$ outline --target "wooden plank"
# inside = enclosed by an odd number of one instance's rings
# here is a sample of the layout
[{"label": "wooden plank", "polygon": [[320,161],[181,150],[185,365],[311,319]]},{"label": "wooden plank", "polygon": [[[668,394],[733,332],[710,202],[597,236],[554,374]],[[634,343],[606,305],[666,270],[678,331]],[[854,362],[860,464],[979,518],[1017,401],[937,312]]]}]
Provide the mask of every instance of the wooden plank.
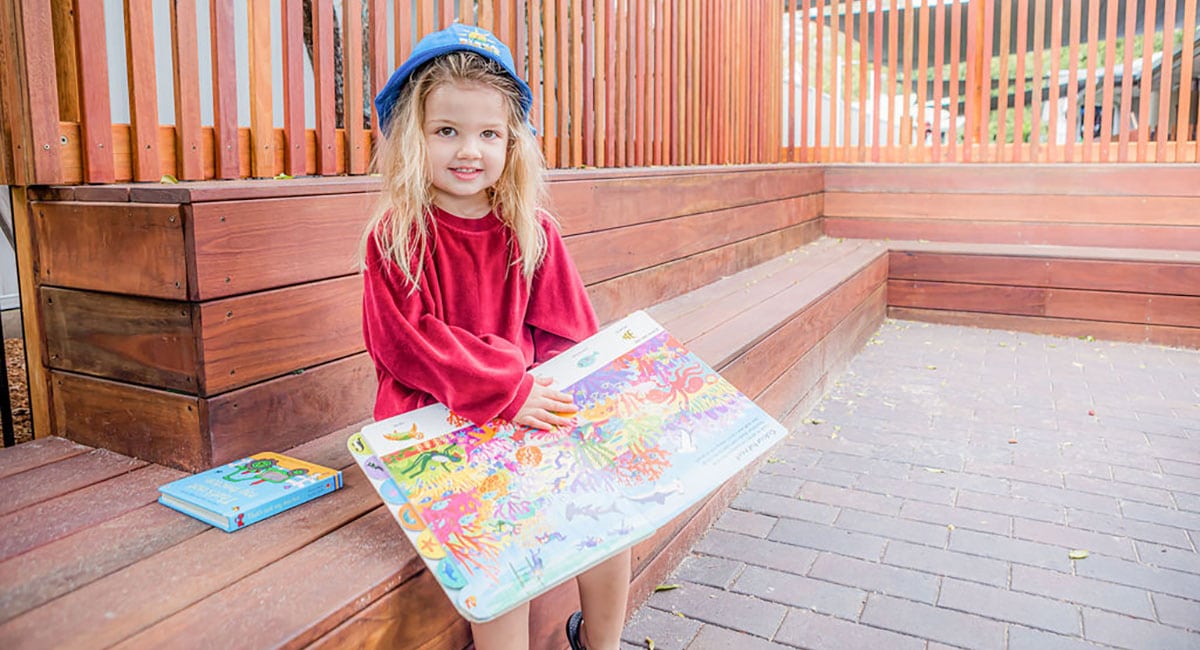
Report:
[{"label": "wooden plank", "polygon": [[[888,19],[888,43],[887,48],[888,66],[889,94],[896,92],[899,66],[897,52],[899,37],[899,6],[897,0],[890,0]],[[888,160],[897,160],[898,141],[896,137],[898,132],[895,100],[889,100],[886,105],[887,125],[885,140],[887,147],[884,158]],[[952,68],[951,74],[957,74]],[[950,129],[954,129],[952,120]],[[957,85],[952,83],[952,88]]]},{"label": "wooden plank", "polygon": [[[362,174],[367,172],[367,159],[370,149],[364,125],[362,39],[362,0],[343,0],[343,61],[344,79],[343,124],[345,131],[346,143],[347,169],[349,174]],[[443,4],[452,8],[448,1]]]},{"label": "wooden plank", "polygon": [[[918,56],[917,79],[917,105],[919,113],[915,120],[919,125],[921,135],[917,145],[919,160],[924,161],[929,160],[928,149],[931,143],[927,141],[924,134],[929,133],[930,140],[940,143],[940,126],[935,126],[932,120],[937,119],[940,124],[940,106],[936,106],[931,115],[926,104],[928,81],[928,64],[930,12],[929,3],[922,2],[919,9],[914,9],[918,14],[918,29],[919,33],[917,37]],[[940,4],[937,12],[942,13]]]},{"label": "wooden plank", "polygon": [[318,438],[328,432],[369,418],[374,402],[377,381],[373,364],[368,356],[362,353],[217,396],[207,402],[213,464],[227,462],[266,449],[283,449]]},{"label": "wooden plank", "polygon": [[187,275],[182,226],[178,205],[153,206],[125,203],[35,203],[31,204],[37,236],[38,256],[37,281],[42,284],[171,298],[184,298],[187,290]]},{"label": "wooden plank", "polygon": [[[943,69],[946,61],[945,46],[946,13],[940,5],[934,13],[934,38],[935,46],[934,59],[933,102],[935,119],[939,122],[933,134],[932,153],[932,160],[939,163],[942,159],[941,111],[943,104]],[[1005,97],[1006,69],[1007,57],[1002,56],[1000,78],[1001,88],[999,96]],[[1006,52],[1008,22],[1002,18],[1001,53]],[[1004,120],[1001,116],[998,138],[1002,140]],[[1006,2],[1002,4],[1005,12],[1011,3]],[[955,143],[948,140],[948,144],[952,149]],[[956,65],[958,56],[955,51],[955,62],[951,65]]]},{"label": "wooden plank", "polygon": [[585,282],[589,284],[722,246],[768,232],[792,226],[807,220],[799,208],[804,205],[805,198],[787,200],[717,211],[645,224],[567,237],[565,241]]},{"label": "wooden plank", "polygon": [[[337,194],[327,196],[215,202],[191,205],[191,245],[196,273],[196,281],[191,299],[205,300],[345,275],[355,270],[353,264],[364,221],[376,197],[370,194]],[[279,217],[288,214],[289,228],[279,228]]]},{"label": "wooden plank", "polygon": [[172,466],[195,471],[209,466],[209,451],[207,441],[201,438],[202,405],[198,398],[60,371],[51,371],[54,433],[82,443]]},{"label": "wooden plank", "polygon": [[89,451],[89,448],[59,437],[52,436],[26,442],[13,447],[7,448],[0,452],[0,478],[4,478],[9,476]]},{"label": "wooden plank", "polygon": [[[1007,123],[1009,68],[1010,39],[1012,27],[1011,20],[1012,0],[1000,0],[1000,30],[997,51],[1000,55],[998,76],[999,76],[997,112],[997,130],[995,142],[1004,146],[1008,138]],[[997,148],[996,162],[1004,162],[1004,157],[998,154],[1004,150],[1001,146]],[[1020,134],[1022,130],[1019,123],[1014,123],[1014,135]],[[1026,23],[1019,23],[1019,27],[1022,31],[1026,29]],[[1014,138],[1014,142],[1020,142],[1020,135]],[[935,105],[940,106],[940,102]]]},{"label": "wooden plank", "polygon": [[[1200,133],[1192,133],[1191,102],[1191,84],[1181,83],[1178,93],[1175,141],[1184,145],[1191,139],[1200,143]],[[1193,67],[1196,55],[1195,48],[1195,39],[1185,38],[1181,51],[1181,79],[1193,79]],[[1196,34],[1197,12],[1196,0],[1184,0],[1184,14],[1183,34]],[[1176,156],[1178,161],[1189,160],[1200,163],[1200,152],[1187,153],[1185,145],[1182,152]]]},{"label": "wooden plank", "polygon": [[43,362],[45,340],[37,291],[36,275],[40,263],[38,253],[40,233],[36,223],[36,218],[27,199],[27,187],[15,186],[10,189],[17,267],[17,273],[26,358],[33,361],[27,363],[26,370],[33,437],[48,436],[53,429],[52,412],[50,401],[51,384]]},{"label": "wooden plank", "polygon": [[826,236],[877,239],[982,242],[1084,246],[1135,247],[1180,250],[1200,250],[1200,229],[1193,227],[1050,223],[1042,221],[1021,222],[926,219],[867,219],[831,217],[823,218]]},{"label": "wooden plank", "polygon": [[[5,148],[0,158],[0,171],[6,184],[27,185],[62,182],[60,150],[57,129],[59,116],[57,110],[46,110],[46,107],[59,107],[61,103],[78,115],[77,97],[74,89],[77,84],[73,39],[63,28],[72,22],[62,20],[63,14],[70,11],[70,7],[43,2],[26,4],[7,3],[0,10],[0,27],[9,46],[0,51],[0,103],[6,122],[0,142]],[[56,44],[58,40],[72,41],[72,45],[58,48],[63,53],[64,65],[56,65]],[[65,81],[73,82],[70,89],[59,95],[57,79],[60,73]]]},{"label": "wooden plank", "polygon": [[1118,262],[1159,263],[1193,266],[1200,263],[1200,251],[1158,250],[1142,247],[1134,248],[1058,245],[1026,246],[1018,244],[992,243],[961,243],[907,240],[909,241],[888,241],[890,251],[942,254],[967,254],[989,256],[1008,256],[1043,259],[1077,259]]},{"label": "wooden plank", "polygon": [[591,285],[587,290],[600,322],[607,322],[623,316],[633,311],[699,288],[722,277],[736,273],[752,265],[759,264],[817,239],[822,234],[818,219],[795,226],[763,235]]},{"label": "wooden plank", "polygon": [[[309,646],[310,650],[320,650],[353,647],[386,647],[431,650],[435,648],[465,648],[471,643],[470,625],[453,608],[445,597],[441,587],[428,571],[423,570],[349,618]],[[396,616],[397,611],[404,611],[406,616]]]},{"label": "wooden plank", "polygon": [[[332,0],[314,0],[312,10],[312,47],[315,106],[316,142],[316,175],[331,175],[337,173],[337,158],[335,148],[335,84],[333,23],[334,19]],[[419,8],[425,3],[418,3]]]},{"label": "wooden plank", "polygon": [[283,124],[285,143],[284,172],[293,177],[304,175],[306,155],[305,146],[305,104],[304,67],[305,53],[303,35],[303,18],[302,5],[285,2],[281,6],[283,97]]},{"label": "wooden plank", "polygon": [[357,275],[201,303],[199,310],[201,356],[203,363],[200,381],[200,395],[212,395],[361,351],[363,347],[361,332],[361,301],[362,281]]},{"label": "wooden plank", "polygon": [[382,134],[375,106],[374,99],[386,84],[391,70],[388,60],[387,32],[389,27],[387,17],[386,0],[368,0],[368,14],[369,24],[368,31],[369,63],[370,73],[367,99],[370,113],[370,121],[372,129],[371,143],[381,142]]},{"label": "wooden plank", "polygon": [[826,192],[824,197],[825,215],[836,217],[908,218],[989,221],[1031,221],[1069,223],[1159,225],[1195,226],[1195,215],[1200,212],[1200,200],[1189,197],[1163,197],[1011,195],[998,202],[993,195],[958,194],[954,195]]},{"label": "wooden plank", "polygon": [[[16,640],[29,647],[68,647],[82,643],[78,630],[87,629],[86,645],[110,646],[273,563],[344,526],[375,507],[379,499],[360,472],[346,472],[344,488],[232,534],[211,528],[178,544],[0,624],[0,644],[13,647]],[[185,514],[173,514],[179,522],[190,519]],[[75,625],[56,624],[63,620],[73,620]],[[305,589],[318,595],[322,589]]]},{"label": "wooden plank", "polygon": [[813,345],[797,358],[775,379],[761,391],[755,399],[756,404],[779,419],[795,409],[803,398],[819,388],[822,379],[839,373],[861,349],[864,343],[881,326],[886,310],[886,286],[881,284],[839,321]]},{"label": "wooden plank", "polygon": [[801,172],[781,170],[777,172],[759,172],[748,174],[716,171],[671,177],[654,177],[601,181],[583,180],[554,182],[550,187],[552,202],[564,234],[574,235],[707,212],[760,205],[764,202],[793,202],[805,196],[815,200],[821,183],[819,170]]},{"label": "wooden plank", "polygon": [[44,286],[40,288],[49,367],[196,394],[198,369],[196,344],[193,331],[193,307],[187,303],[66,289]]},{"label": "wooden plank", "polygon": [[[1160,76],[1158,89],[1159,99],[1157,114],[1155,161],[1161,163],[1167,160],[1167,142],[1169,133],[1171,100],[1173,94],[1174,36],[1175,32],[1176,0],[1166,0],[1163,16],[1163,43],[1160,62]],[[1183,41],[1195,42],[1195,31],[1183,33]],[[1191,81],[1181,81],[1181,86],[1190,85]],[[1190,80],[1190,76],[1181,76],[1181,80]],[[1186,137],[1175,139],[1186,141]],[[1179,93],[1183,92],[1181,87]]]},{"label": "wooden plank", "polygon": [[894,306],[1007,314],[1183,327],[1200,327],[1200,299],[1189,296],[1165,296],[1104,291],[1092,291],[1019,286],[932,282],[903,280],[888,280],[889,304]]},{"label": "wooden plank", "polygon": [[[252,3],[247,3],[249,44],[249,89],[251,153],[250,157],[251,177],[268,178],[275,176],[274,132],[271,45],[272,35],[270,6],[266,3]],[[287,93],[285,84],[284,97]]]},{"label": "wooden plank", "polygon": [[869,243],[862,240],[853,240],[849,242],[821,239],[811,244],[703,286],[671,300],[654,305],[650,311],[656,320],[683,341],[690,340],[713,328],[717,324],[771,300],[797,283],[799,279],[836,273],[839,259],[853,255]]},{"label": "wooden plank", "polygon": [[[1075,160],[1074,147],[1076,138],[1083,128],[1079,116],[1079,89],[1077,84],[1079,63],[1080,36],[1082,17],[1082,5],[1081,0],[1071,0],[1069,20],[1068,73],[1067,77],[1070,81],[1066,90],[1068,94],[1067,121],[1067,130],[1063,152],[1065,160],[1070,161]],[[1088,89],[1093,89],[1089,80]]]},{"label": "wooden plank", "polygon": [[[1018,5],[1016,39],[1016,59],[1014,96],[1024,98],[1025,94],[1025,79],[1026,75],[1025,62],[1026,52],[1028,48],[1027,39],[1029,20],[1029,0],[1019,0]],[[1023,142],[1024,120],[1024,101],[1014,101],[1013,149],[1010,159],[1013,163],[1025,161],[1025,146]],[[1110,64],[1105,70],[1112,69]],[[1110,44],[1116,39],[1109,39]],[[1113,48],[1107,48],[1110,53]],[[1111,78],[1110,74],[1105,78]]]},{"label": "wooden plank", "polygon": [[382,185],[377,176],[340,176],[336,177],[317,177],[292,179],[287,182],[279,182],[250,179],[219,181],[205,181],[174,185],[170,184],[156,185],[141,184],[128,186],[129,200],[139,203],[202,203],[248,199],[261,199],[291,197],[310,197],[334,194],[377,193]]},{"label": "wooden plank", "polygon": [[[1106,163],[1109,159],[1112,127],[1114,122],[1113,115],[1114,93],[1114,75],[1105,73],[1104,80],[1101,107],[1101,128],[1100,137],[1099,160]],[[1117,11],[1111,5],[1106,12],[1105,43],[1115,43],[1117,36]],[[1114,70],[1115,60],[1115,47],[1105,47],[1104,70],[1109,71]]]},{"label": "wooden plank", "polygon": [[543,100],[541,106],[542,128],[538,130],[541,137],[543,150],[547,165],[552,168],[557,166],[558,146],[557,112],[563,107],[557,93],[563,88],[557,84],[558,59],[556,53],[557,49],[555,4],[554,0],[544,0],[541,17],[543,28],[543,43],[541,60],[543,77]]},{"label": "wooden plank", "polygon": [[888,314],[890,318],[1007,330],[1062,336],[1093,336],[1098,339],[1162,345],[1200,349],[1200,329],[1080,320],[972,312],[964,312],[896,307],[889,307]]},{"label": "wooden plank", "polygon": [[591,69],[589,61],[584,61],[584,45],[589,36],[591,25],[590,20],[582,15],[583,10],[581,0],[573,0],[570,9],[571,22],[573,29],[566,35],[572,44],[570,59],[572,63],[571,86],[571,111],[570,115],[571,139],[570,159],[573,167],[578,167],[584,164],[584,146],[592,137],[590,130],[591,122],[587,117],[591,112],[590,107],[585,106],[585,87],[589,86],[586,78]]},{"label": "wooden plank", "polygon": [[[1147,153],[1147,145],[1150,140],[1149,128],[1150,122],[1150,101],[1153,94],[1152,80],[1147,76],[1145,81],[1139,80],[1139,104],[1137,112],[1138,117],[1136,162],[1144,162],[1150,159]],[[1130,12],[1134,13],[1145,13],[1142,20],[1144,37],[1142,44],[1142,70],[1149,71],[1154,70],[1154,40],[1152,36],[1159,31],[1156,19],[1157,2],[1145,3],[1143,12]],[[1131,32],[1126,32],[1128,47],[1132,48]],[[1172,43],[1173,39],[1164,39],[1165,43]]]},{"label": "wooden plank", "polygon": [[131,127],[132,178],[141,181],[158,181],[161,176],[159,160],[158,139],[159,124],[157,108],[157,86],[155,73],[154,48],[141,46],[136,40],[153,33],[153,14],[151,0],[124,0],[126,53]]},{"label": "wooden plank", "polygon": [[[150,503],[113,518],[92,525],[0,563],[0,623],[12,618],[183,541],[210,528],[207,524],[194,519],[180,517],[173,511],[156,503]],[[139,469],[126,476],[132,476],[144,472]]]},{"label": "wooden plank", "polygon": [[[115,518],[137,508],[156,501],[160,485],[184,477],[183,472],[155,465],[146,465],[134,459],[124,459],[126,463],[137,468],[20,509],[0,517],[6,534],[0,541],[0,583],[11,580],[11,574],[7,575],[5,561],[108,520]],[[6,620],[17,614],[7,609],[0,610],[0,617]]]},{"label": "wooden plank", "polygon": [[201,128],[200,124],[198,42],[196,5],[195,0],[179,0],[170,4],[172,26],[175,120],[177,136],[176,153],[176,174],[180,180],[195,180],[203,177]]},{"label": "wooden plank", "polygon": [[[747,329],[751,312],[740,315],[690,343],[689,348],[706,360],[722,353],[728,361],[721,370],[723,376],[745,393],[757,395],[782,374],[796,357],[810,349],[856,307],[883,286],[886,279],[887,258],[876,251],[874,260],[863,263],[865,254],[853,256],[854,263],[842,266],[837,274],[800,280],[794,289],[779,296],[797,297],[790,306],[792,311],[779,320],[774,315],[783,313],[780,305],[764,304],[752,311],[764,322],[774,324],[769,334],[747,346],[729,344],[722,352],[717,352],[717,341],[736,328]],[[743,335],[733,339],[741,343],[752,339]]]},{"label": "wooden plank", "polygon": [[1061,165],[1042,167],[1026,165],[993,165],[981,166],[935,165],[828,166],[824,170],[824,192],[960,193],[1009,195],[1014,194],[1088,195],[1101,196],[1177,196],[1200,197],[1200,184],[1195,182],[1196,172],[1189,167],[1151,164],[1117,166],[1101,164],[1085,165]]},{"label": "wooden plank", "polygon": [[[1118,137],[1118,160],[1123,163],[1129,160],[1128,148],[1130,136],[1135,134],[1128,127],[1133,104],[1132,101],[1133,75],[1121,75],[1120,106],[1117,123]],[[1128,45],[1123,48],[1123,55],[1122,70],[1132,70],[1134,51],[1132,39],[1137,32],[1136,28],[1140,11],[1126,11],[1123,35]]]},{"label": "wooden plank", "polygon": [[955,254],[892,251],[890,255],[889,279],[895,279],[1045,287],[1189,296],[1200,296],[1200,264],[1176,264],[1087,259],[1069,259],[1007,255]]},{"label": "wooden plank", "polygon": [[[113,153],[111,129],[112,122],[109,104],[108,71],[104,25],[105,20],[103,6],[97,3],[76,0],[74,10],[78,79],[80,86],[79,96],[82,133],[81,148],[83,155],[85,181],[91,183],[107,183],[114,181]],[[45,106],[33,106],[33,110],[45,110]]]},{"label": "wooden plank", "polygon": [[66,458],[54,463],[33,468],[23,472],[0,479],[0,493],[5,497],[0,502],[0,516],[12,514],[93,484],[130,472],[146,465],[144,461],[126,457],[105,449],[95,449],[84,453]]},{"label": "wooden plank", "polygon": [[[303,646],[317,639],[374,600],[406,581],[424,567],[386,508],[378,507],[361,517],[231,584],[226,588],[162,620],[121,642],[116,648],[139,648],[169,645],[176,639],[185,638],[199,646],[214,647],[245,644],[249,647]],[[402,617],[414,628],[413,632],[428,630],[410,609]],[[430,605],[446,607],[444,599],[434,598]],[[338,562],[328,562],[330,555],[342,555]],[[341,554],[347,548],[357,549],[354,553]],[[250,610],[257,611],[257,616],[244,616]],[[211,625],[214,620],[222,620],[222,625]],[[272,621],[270,625],[262,625],[263,619]]]},{"label": "wooden plank", "polygon": [[[1042,94],[1043,64],[1043,53],[1046,47],[1045,30],[1046,17],[1044,0],[1034,0],[1034,38],[1030,46],[1033,51],[1033,66],[1029,73],[1032,80],[1032,100],[1029,111],[1031,120],[1030,145],[1029,156],[1022,162],[1041,162],[1041,147],[1042,139],[1041,132]],[[1131,70],[1131,66],[1125,66],[1123,70]]]},{"label": "wooden plank", "polygon": [[233,0],[210,0],[210,30],[213,106],[213,145],[214,177],[223,179],[237,178],[239,174],[236,68]]},{"label": "wooden plank", "polygon": [[[1051,29],[1049,47],[1050,71],[1047,81],[1049,88],[1049,98],[1048,103],[1049,109],[1054,117],[1050,117],[1047,121],[1047,160],[1051,162],[1058,162],[1062,160],[1062,153],[1063,147],[1058,144],[1059,121],[1057,116],[1061,86],[1059,81],[1061,68],[1060,53],[1063,37],[1063,14],[1065,1],[1051,1]],[[1072,135],[1068,133],[1063,136],[1069,139]]]}]

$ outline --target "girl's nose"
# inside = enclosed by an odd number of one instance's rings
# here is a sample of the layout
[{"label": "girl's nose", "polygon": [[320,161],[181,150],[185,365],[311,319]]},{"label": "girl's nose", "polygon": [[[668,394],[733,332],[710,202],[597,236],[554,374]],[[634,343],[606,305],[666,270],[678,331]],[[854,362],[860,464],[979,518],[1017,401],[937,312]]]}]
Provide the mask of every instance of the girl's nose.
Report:
[{"label": "girl's nose", "polygon": [[476,158],[480,156],[480,148],[478,142],[473,138],[465,138],[459,151],[459,156],[465,158]]}]

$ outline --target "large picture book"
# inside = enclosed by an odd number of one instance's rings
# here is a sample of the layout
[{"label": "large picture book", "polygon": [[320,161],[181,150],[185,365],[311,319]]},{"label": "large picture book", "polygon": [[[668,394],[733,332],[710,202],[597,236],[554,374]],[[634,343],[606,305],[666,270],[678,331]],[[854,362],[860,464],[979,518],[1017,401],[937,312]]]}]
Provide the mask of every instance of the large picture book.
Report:
[{"label": "large picture book", "polygon": [[343,477],[341,471],[271,452],[263,452],[171,482],[160,487],[159,503],[208,523],[227,532],[231,532],[340,488]]},{"label": "large picture book", "polygon": [[470,621],[485,622],[642,540],[715,489],[781,439],[787,431],[644,313],[637,311],[532,371],[573,396],[578,409],[573,426],[546,432],[497,420],[477,426],[440,405],[432,405],[369,425],[347,441],[353,456],[460,613]]}]

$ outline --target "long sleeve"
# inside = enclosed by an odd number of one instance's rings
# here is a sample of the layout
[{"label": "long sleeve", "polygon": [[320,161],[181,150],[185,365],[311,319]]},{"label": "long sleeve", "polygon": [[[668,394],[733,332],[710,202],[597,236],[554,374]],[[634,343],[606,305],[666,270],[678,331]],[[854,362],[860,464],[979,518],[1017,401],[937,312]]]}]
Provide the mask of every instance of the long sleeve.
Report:
[{"label": "long sleeve", "polygon": [[[397,266],[383,259],[372,237],[368,250],[364,278],[364,336],[368,350],[376,365],[381,384],[376,406],[376,418],[386,417],[435,400],[478,424],[498,416],[511,419],[523,404],[532,386],[532,377],[526,373],[527,356],[515,342],[491,333],[477,334],[462,327],[445,323],[446,314],[439,313],[437,278],[430,267],[434,260],[426,258],[426,273],[417,292],[410,292],[408,284]],[[421,393],[433,399],[423,399]]]},{"label": "long sleeve", "polygon": [[532,332],[535,364],[547,361],[595,333],[598,329],[596,317],[580,275],[559,233],[551,221],[545,220],[547,248],[542,264],[534,275],[525,322]]}]

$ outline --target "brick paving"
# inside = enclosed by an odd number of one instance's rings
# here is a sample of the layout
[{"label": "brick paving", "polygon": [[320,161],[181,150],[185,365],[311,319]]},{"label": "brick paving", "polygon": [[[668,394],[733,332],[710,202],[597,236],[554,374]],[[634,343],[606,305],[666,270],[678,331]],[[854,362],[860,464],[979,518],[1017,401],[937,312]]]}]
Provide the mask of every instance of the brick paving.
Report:
[{"label": "brick paving", "polygon": [[[633,615],[625,633],[625,648],[691,649],[836,648],[880,650],[958,648],[1025,650],[1052,648],[1200,649],[1200,351],[888,320],[802,424],[779,446],[668,581],[680,588],[656,593]],[[1086,559],[1068,558],[1073,550],[1087,550]]]}]

